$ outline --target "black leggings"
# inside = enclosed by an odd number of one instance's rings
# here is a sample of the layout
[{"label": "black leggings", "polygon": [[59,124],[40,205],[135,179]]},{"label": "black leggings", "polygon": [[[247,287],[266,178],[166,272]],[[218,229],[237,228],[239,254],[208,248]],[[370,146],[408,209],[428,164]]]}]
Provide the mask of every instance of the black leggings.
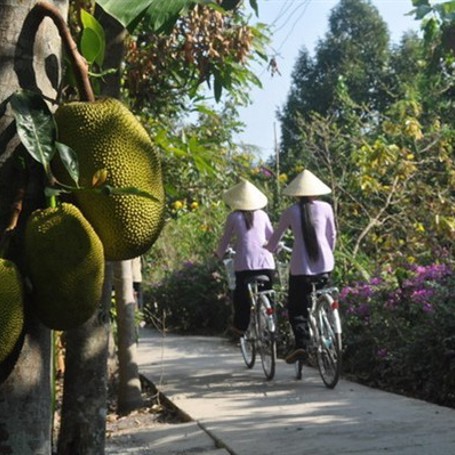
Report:
[{"label": "black leggings", "polygon": [[316,280],[316,289],[320,289],[325,286],[328,281],[329,274],[311,276],[305,275],[289,275],[288,303],[288,316],[294,335],[296,348],[304,348],[308,337],[308,313],[311,306],[311,301],[312,283]]},{"label": "black leggings", "polygon": [[263,269],[259,270],[248,270],[235,272],[236,280],[236,287],[233,294],[233,300],[234,312],[233,323],[234,327],[244,332],[248,327],[250,319],[250,309],[251,305],[247,286],[245,280],[253,276],[261,275],[265,275],[269,277],[270,281],[264,284],[264,290],[268,290],[272,288],[274,270],[270,269]]}]

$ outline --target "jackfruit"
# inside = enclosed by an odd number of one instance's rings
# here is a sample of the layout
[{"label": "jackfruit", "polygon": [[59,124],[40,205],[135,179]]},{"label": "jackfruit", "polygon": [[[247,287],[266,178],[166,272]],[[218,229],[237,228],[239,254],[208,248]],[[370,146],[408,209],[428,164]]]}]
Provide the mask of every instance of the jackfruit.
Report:
[{"label": "jackfruit", "polygon": [[4,361],[13,350],[22,332],[24,323],[24,316],[23,293],[22,280],[19,271],[14,263],[5,259],[0,259],[0,364]]},{"label": "jackfruit", "polygon": [[[147,132],[135,117],[119,100],[106,98],[92,102],[73,102],[61,105],[55,113],[59,141],[69,146],[77,153],[79,162],[80,187],[90,187],[93,183],[93,176],[100,171],[107,170],[106,184],[114,188],[123,188],[132,187],[152,195],[154,199],[134,194],[101,194],[83,190],[75,192],[75,203],[94,228],[103,243],[106,259],[112,261],[126,260],[142,255],[152,246],[159,234],[163,225],[164,207],[164,192],[161,167],[158,155]],[[68,176],[61,165],[54,165],[54,173],[59,180],[69,184]]]},{"label": "jackfruit", "polygon": [[35,210],[28,219],[25,232],[25,256],[27,263],[29,277],[32,284],[32,303],[38,319],[49,328],[57,330],[65,330],[77,327],[89,319],[94,313],[101,297],[104,274],[104,256],[102,243],[91,226],[76,206],[64,203],[57,207]]}]

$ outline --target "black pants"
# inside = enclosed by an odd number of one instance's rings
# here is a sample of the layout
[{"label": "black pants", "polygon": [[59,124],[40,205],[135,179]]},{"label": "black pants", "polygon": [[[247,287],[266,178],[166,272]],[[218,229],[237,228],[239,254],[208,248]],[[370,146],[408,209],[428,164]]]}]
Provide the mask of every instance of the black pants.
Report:
[{"label": "black pants", "polygon": [[236,287],[233,294],[233,303],[234,309],[233,326],[241,331],[245,331],[248,327],[250,319],[250,310],[251,304],[247,287],[245,280],[253,276],[264,275],[269,277],[269,282],[265,283],[263,289],[268,290],[272,288],[272,281],[274,273],[274,270],[270,269],[262,269],[260,270],[248,270],[235,272],[236,280]]},{"label": "black pants", "polygon": [[288,313],[289,321],[293,331],[295,339],[295,348],[304,348],[309,337],[308,330],[308,315],[311,304],[312,283],[316,282],[316,289],[320,289],[325,286],[328,281],[329,274],[312,276],[304,275],[289,275],[288,303]]}]

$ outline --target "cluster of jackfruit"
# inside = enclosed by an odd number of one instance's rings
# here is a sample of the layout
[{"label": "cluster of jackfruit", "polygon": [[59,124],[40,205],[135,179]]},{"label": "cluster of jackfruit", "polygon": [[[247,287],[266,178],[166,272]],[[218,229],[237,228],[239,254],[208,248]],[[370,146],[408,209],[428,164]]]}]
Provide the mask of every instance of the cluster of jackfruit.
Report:
[{"label": "cluster of jackfruit", "polygon": [[[44,325],[55,330],[65,330],[75,328],[89,319],[94,313],[100,301],[103,287],[105,260],[126,260],[143,254],[150,248],[160,233],[163,224],[164,206],[164,190],[159,157],[146,131],[131,112],[118,100],[108,98],[94,102],[72,102],[60,106],[55,114],[59,141],[69,146],[76,152],[79,165],[79,190],[74,191],[74,204],[64,203],[57,207],[33,211],[27,222],[25,233],[25,255],[28,277],[31,283],[31,302],[37,316]],[[12,272],[1,262],[0,273],[0,318],[17,323],[10,331],[9,344],[0,336],[0,361],[13,347],[22,329],[23,317],[20,288],[12,285],[13,279],[4,280],[3,275],[10,277]],[[58,156],[51,165],[58,180],[69,185],[73,183]],[[105,182],[106,188],[120,189],[120,191],[97,191],[93,179],[99,173],[106,175]],[[12,301],[12,305],[8,306],[5,301]]]},{"label": "cluster of jackfruit", "polygon": [[[102,241],[106,259],[115,261],[129,259],[143,254],[152,246],[159,234],[163,225],[164,205],[164,191],[159,157],[146,131],[136,118],[119,100],[106,98],[93,102],[73,102],[64,104],[57,109],[55,116],[58,129],[58,140],[69,146],[77,153],[79,163],[80,187],[85,188],[92,186],[93,176],[101,170],[107,172],[106,185],[115,188],[134,188],[153,197],[150,198],[139,194],[110,194],[82,189],[74,193],[76,204],[93,227]],[[70,183],[69,177],[62,165],[57,162],[53,163],[54,173],[61,182]]]},{"label": "cluster of jackfruit", "polygon": [[0,364],[4,361],[13,350],[23,330],[24,320],[23,288],[21,276],[15,264],[7,259],[0,259],[0,358]]},{"label": "cluster of jackfruit", "polygon": [[94,230],[76,206],[64,203],[57,207],[34,211],[27,222],[25,234],[25,253],[29,277],[33,287],[31,297],[34,310],[43,324],[52,329],[65,330],[77,327],[89,319],[94,313],[101,299],[104,276],[104,260],[103,245]]}]

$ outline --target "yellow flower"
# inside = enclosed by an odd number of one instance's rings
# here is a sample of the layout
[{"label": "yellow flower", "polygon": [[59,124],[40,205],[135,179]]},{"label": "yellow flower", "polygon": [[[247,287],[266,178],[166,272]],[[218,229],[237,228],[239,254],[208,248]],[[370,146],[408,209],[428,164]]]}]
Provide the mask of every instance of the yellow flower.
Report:
[{"label": "yellow flower", "polygon": [[182,201],[178,200],[173,203],[173,207],[175,210],[179,210],[183,208],[183,204]]},{"label": "yellow flower", "polygon": [[194,201],[193,201],[190,206],[191,210],[196,210],[199,206],[198,202]]},{"label": "yellow flower", "polygon": [[281,173],[278,178],[279,178],[279,182],[281,183],[285,183],[288,181],[288,177],[287,174],[283,173]]},{"label": "yellow flower", "polygon": [[410,136],[417,140],[421,139],[424,137],[422,132],[421,130],[421,126],[417,120],[415,119],[407,119],[405,123],[405,132]]}]

